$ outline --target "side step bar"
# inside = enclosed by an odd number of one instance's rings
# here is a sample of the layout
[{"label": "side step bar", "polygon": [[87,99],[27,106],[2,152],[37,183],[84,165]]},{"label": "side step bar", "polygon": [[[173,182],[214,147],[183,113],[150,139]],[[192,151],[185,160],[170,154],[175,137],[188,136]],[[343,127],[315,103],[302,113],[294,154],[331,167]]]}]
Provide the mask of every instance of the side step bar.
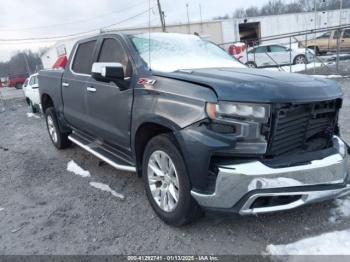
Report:
[{"label": "side step bar", "polygon": [[105,162],[117,169],[120,170],[132,172],[136,172],[136,168],[133,166],[123,164],[115,157],[109,154],[101,148],[94,146],[90,146],[93,144],[84,143],[84,140],[79,138],[80,137],[73,134],[69,136],[68,135],[68,139],[80,147],[99,158],[100,159]]}]

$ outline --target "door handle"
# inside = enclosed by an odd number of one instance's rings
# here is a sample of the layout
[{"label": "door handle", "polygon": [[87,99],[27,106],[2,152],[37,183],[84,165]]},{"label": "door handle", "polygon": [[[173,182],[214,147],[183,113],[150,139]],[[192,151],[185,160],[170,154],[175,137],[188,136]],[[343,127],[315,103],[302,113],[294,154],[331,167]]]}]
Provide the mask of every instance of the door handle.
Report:
[{"label": "door handle", "polygon": [[96,92],[96,88],[91,87],[87,87],[86,89],[87,91],[92,93]]},{"label": "door handle", "polygon": [[69,83],[63,82],[62,85],[64,87],[69,87]]}]

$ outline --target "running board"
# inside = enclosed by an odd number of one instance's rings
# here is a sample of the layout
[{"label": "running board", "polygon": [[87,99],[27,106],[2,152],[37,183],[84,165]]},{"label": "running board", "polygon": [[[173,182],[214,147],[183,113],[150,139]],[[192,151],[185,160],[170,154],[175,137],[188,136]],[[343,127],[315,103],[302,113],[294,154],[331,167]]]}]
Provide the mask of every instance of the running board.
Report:
[{"label": "running board", "polygon": [[90,143],[84,139],[80,138],[78,135],[72,134],[67,138],[75,144],[92,154],[98,158],[112,166],[117,169],[120,170],[132,172],[136,172],[136,168],[133,166],[128,165],[121,160],[117,158],[117,156],[112,155],[101,147],[94,143]]}]

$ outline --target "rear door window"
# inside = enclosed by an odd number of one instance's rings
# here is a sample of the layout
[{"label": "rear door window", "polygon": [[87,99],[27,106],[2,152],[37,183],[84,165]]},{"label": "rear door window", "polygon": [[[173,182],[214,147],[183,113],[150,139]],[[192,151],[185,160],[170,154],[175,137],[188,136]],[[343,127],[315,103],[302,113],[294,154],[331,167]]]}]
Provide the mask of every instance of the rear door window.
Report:
[{"label": "rear door window", "polygon": [[318,39],[326,39],[330,38],[331,34],[331,32],[327,32],[323,34],[320,36],[316,38]]},{"label": "rear door window", "polygon": [[270,46],[270,52],[285,52],[286,50],[286,48],[282,46],[277,45],[274,45]]},{"label": "rear door window", "polygon": [[91,41],[79,44],[75,55],[74,60],[72,67],[73,72],[76,73],[82,74],[86,74],[90,75],[91,73],[92,66],[93,60],[93,54],[96,42],[96,40],[92,40],[94,41]]},{"label": "rear door window", "polygon": [[259,46],[261,47],[257,47],[255,50],[255,53],[266,53],[268,51],[267,46]]}]

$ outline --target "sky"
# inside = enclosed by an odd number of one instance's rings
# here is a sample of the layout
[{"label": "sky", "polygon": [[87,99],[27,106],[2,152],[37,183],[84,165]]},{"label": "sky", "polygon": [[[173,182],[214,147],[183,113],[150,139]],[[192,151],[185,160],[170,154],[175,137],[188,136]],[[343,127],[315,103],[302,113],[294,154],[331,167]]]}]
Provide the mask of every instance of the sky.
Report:
[{"label": "sky", "polygon": [[[12,40],[15,39],[22,39],[43,38],[63,36],[98,29],[112,24],[117,23],[116,27],[124,28],[127,27],[139,27],[148,25],[149,15],[147,12],[150,2],[152,8],[150,13],[152,26],[159,24],[159,19],[158,10],[156,7],[156,0],[132,0],[130,1],[120,0],[21,0],[0,0],[2,2],[0,16],[0,61],[7,61],[18,50],[30,49],[36,52],[40,47],[51,46],[57,39],[36,41],[30,40],[23,42]],[[252,5],[260,6],[269,0],[172,0],[160,0],[167,24],[180,23],[187,23],[186,4],[188,4],[190,21],[200,21],[200,10],[199,6],[201,6],[203,20],[209,20],[216,16],[222,16],[226,14],[231,14],[238,8],[246,8]]]}]

